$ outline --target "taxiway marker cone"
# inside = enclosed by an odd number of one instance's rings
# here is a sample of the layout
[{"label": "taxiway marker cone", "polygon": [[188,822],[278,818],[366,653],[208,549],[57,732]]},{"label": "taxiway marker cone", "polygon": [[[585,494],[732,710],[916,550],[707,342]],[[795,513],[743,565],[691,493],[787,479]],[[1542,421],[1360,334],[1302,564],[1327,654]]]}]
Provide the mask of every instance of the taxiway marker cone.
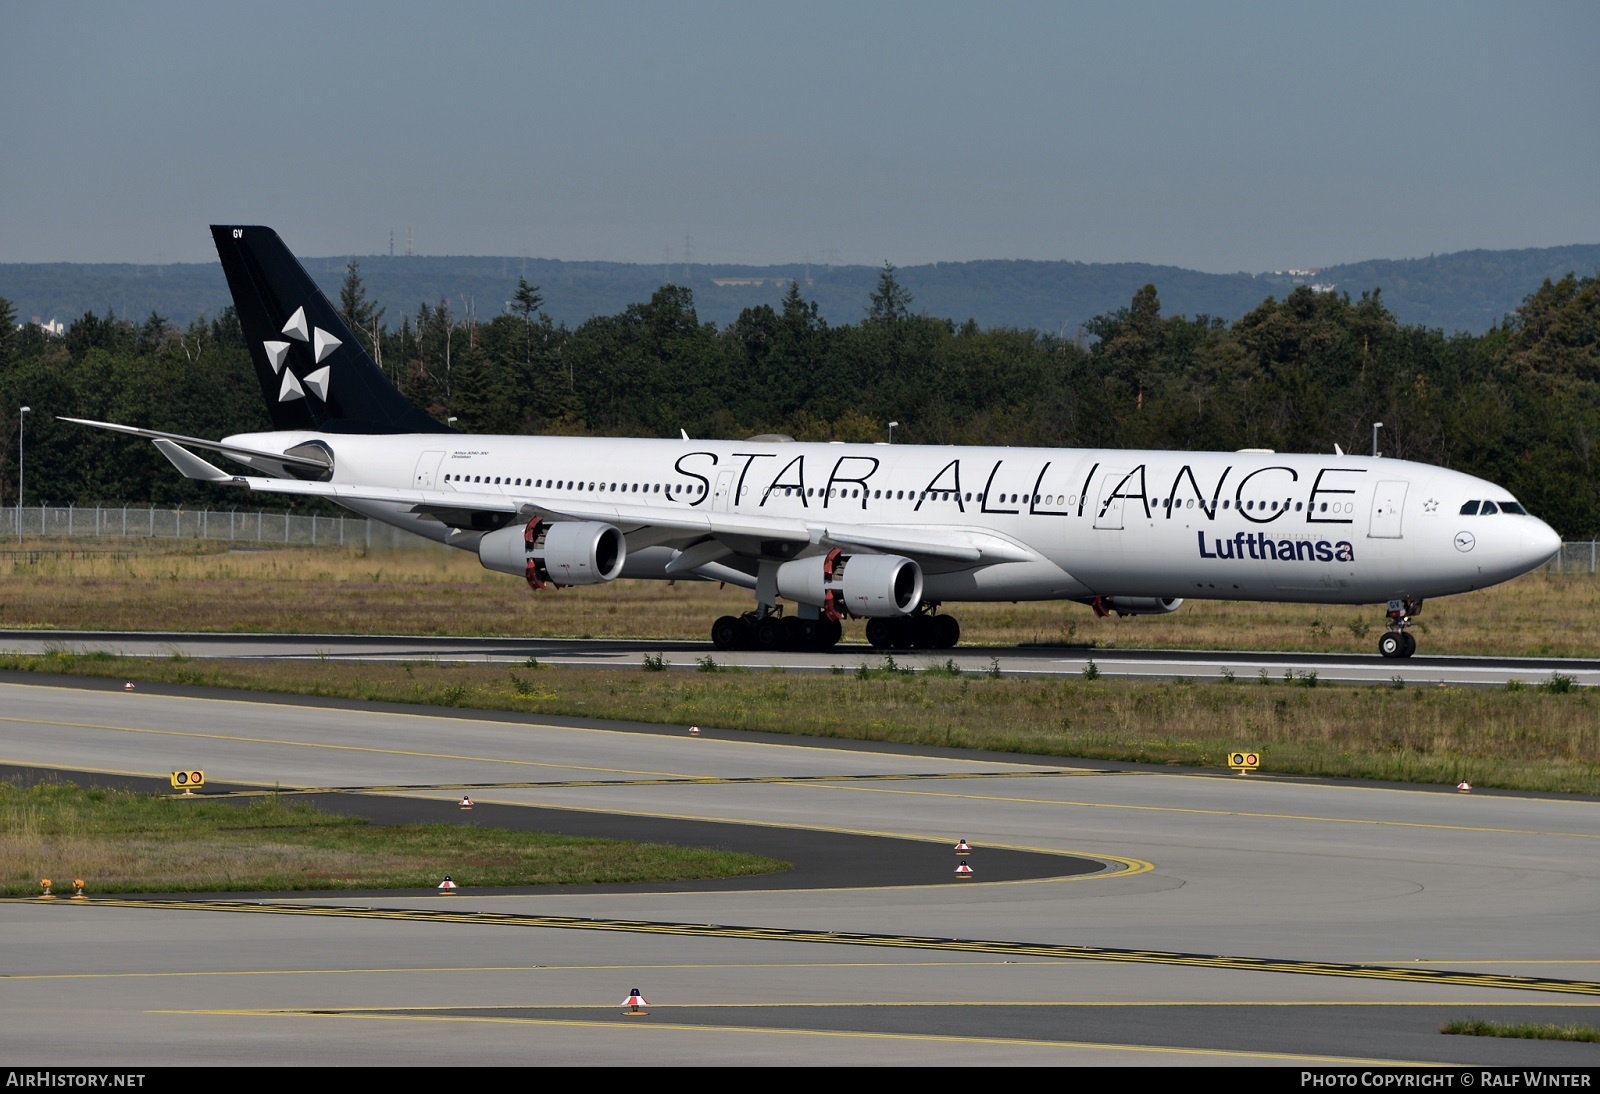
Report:
[{"label": "taxiway marker cone", "polygon": [[1472,788],[1470,784],[1467,780],[1463,779],[1457,786],[1458,793],[1469,793]]},{"label": "taxiway marker cone", "polygon": [[689,734],[697,738],[700,734],[700,728],[696,725],[692,725],[689,729]]},{"label": "taxiway marker cone", "polygon": [[472,809],[474,804],[468,795],[464,794],[459,803],[459,810],[468,811]]},{"label": "taxiway marker cone", "polygon": [[454,895],[456,891],[457,887],[450,876],[447,874],[437,888],[440,895]]},{"label": "taxiway marker cone", "polygon": [[956,853],[964,855],[971,853],[972,848],[963,837],[958,842],[954,849]]},{"label": "taxiway marker cone", "polygon": [[972,867],[964,860],[959,863],[954,873],[958,879],[970,879],[973,875]]},{"label": "taxiway marker cone", "polygon": [[135,689],[135,684],[131,681],[127,681],[124,686],[124,690],[130,691]]},{"label": "taxiway marker cone", "polygon": [[630,1016],[642,1016],[647,1014],[648,1003],[640,993],[639,989],[636,987],[630,990],[630,994],[623,1004],[626,1009],[624,1013]]}]

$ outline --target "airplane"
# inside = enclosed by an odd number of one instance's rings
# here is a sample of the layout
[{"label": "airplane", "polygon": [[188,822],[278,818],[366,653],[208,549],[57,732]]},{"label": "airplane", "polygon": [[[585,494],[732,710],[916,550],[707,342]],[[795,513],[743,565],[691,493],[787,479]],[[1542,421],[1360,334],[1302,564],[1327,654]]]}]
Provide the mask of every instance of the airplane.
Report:
[{"label": "airplane", "polygon": [[[408,402],[383,374],[275,231],[263,226],[221,225],[211,229],[274,428],[215,441],[83,418],[68,421],[148,438],[186,477],[260,492],[324,498],[364,516],[478,555],[483,567],[523,578],[533,590],[602,584],[621,578],[717,580],[753,591],[751,611],[714,620],[709,637],[716,648],[831,648],[841,639],[843,619],[865,618],[866,639],[876,648],[950,648],[960,640],[960,625],[943,606],[968,601],[1065,600],[1087,605],[1100,615],[1167,614],[1190,598],[1387,606],[1379,654],[1407,658],[1417,649],[1411,627],[1426,598],[1462,593],[1510,580],[1548,561],[1561,547],[1559,535],[1494,483],[1449,469],[1401,460],[1349,455],[1018,448],[797,442],[777,434],[736,441],[473,435],[456,432]],[[197,453],[216,453],[249,469],[245,475],[227,472]]]}]

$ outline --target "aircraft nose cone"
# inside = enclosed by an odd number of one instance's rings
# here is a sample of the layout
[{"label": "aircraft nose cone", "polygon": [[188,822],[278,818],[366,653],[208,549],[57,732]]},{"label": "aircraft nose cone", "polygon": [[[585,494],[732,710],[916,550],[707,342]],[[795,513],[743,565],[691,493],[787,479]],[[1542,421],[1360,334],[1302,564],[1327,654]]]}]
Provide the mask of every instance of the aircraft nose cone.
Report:
[{"label": "aircraft nose cone", "polygon": [[1553,558],[1562,548],[1562,538],[1548,525],[1541,521],[1535,520],[1523,537],[1522,547],[1529,569],[1541,565]]}]

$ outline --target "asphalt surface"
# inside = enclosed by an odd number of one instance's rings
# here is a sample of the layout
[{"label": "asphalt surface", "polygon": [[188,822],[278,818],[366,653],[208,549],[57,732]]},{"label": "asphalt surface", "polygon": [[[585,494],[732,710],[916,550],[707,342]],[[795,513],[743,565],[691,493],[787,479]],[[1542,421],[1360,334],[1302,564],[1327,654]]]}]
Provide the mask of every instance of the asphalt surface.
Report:
[{"label": "asphalt surface", "polygon": [[[177,767],[202,766],[216,786],[315,788],[333,806],[459,820],[457,786],[477,786],[472,822],[615,826],[634,839],[669,833],[758,842],[797,864],[795,877],[744,879],[721,888],[600,887],[529,892],[343,894],[160,899],[91,898],[0,903],[0,1059],[79,1064],[594,1065],[788,1064],[978,1066],[1082,1064],[1320,1066],[1473,1064],[1597,1067],[1596,1045],[1440,1036],[1439,1023],[1464,1017],[1600,1025],[1600,804],[1583,800],[1234,777],[745,735],[685,737],[682,731],[238,696],[45,686],[0,679],[0,764],[156,780]],[[1094,865],[1094,872],[999,880],[1001,855]],[[949,877],[956,836],[974,843],[975,883]],[[651,1001],[648,1017],[622,1014],[630,987]]]},{"label": "asphalt surface", "polygon": [[[54,649],[110,652],[129,656],[339,661],[434,660],[521,665],[531,657],[543,663],[573,667],[637,667],[646,655],[663,657],[671,670],[694,671],[706,656],[721,665],[815,673],[882,663],[885,653],[852,643],[824,653],[788,651],[717,651],[708,643],[599,639],[595,640],[322,635],[269,635],[0,630],[0,651],[39,654]],[[1559,674],[1582,686],[1600,686],[1600,659],[1441,657],[1423,652],[1409,659],[1388,660],[1378,656],[1226,651],[1102,649],[1083,647],[963,647],[942,651],[891,651],[897,663],[914,667],[952,663],[963,672],[1037,676],[1080,676],[1092,662],[1102,676],[1160,680],[1252,678],[1263,672],[1275,678],[1313,674],[1321,681],[1386,685],[1398,679],[1408,685],[1501,686],[1512,679],[1535,685]]]}]

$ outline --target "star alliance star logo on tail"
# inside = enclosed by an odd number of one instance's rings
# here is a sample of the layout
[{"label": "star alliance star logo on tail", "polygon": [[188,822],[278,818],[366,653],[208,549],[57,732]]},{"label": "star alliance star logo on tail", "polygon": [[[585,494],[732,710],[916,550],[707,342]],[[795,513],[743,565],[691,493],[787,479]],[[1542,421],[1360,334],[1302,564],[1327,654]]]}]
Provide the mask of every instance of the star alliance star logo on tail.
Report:
[{"label": "star alliance star logo on tail", "polygon": [[[324,365],[301,377],[297,377],[292,370],[285,367],[291,342],[267,339],[263,345],[274,373],[282,376],[278,402],[287,402],[305,397],[308,391],[320,401],[327,402],[331,366]],[[310,345],[315,364],[320,365],[341,344],[340,340],[318,327],[308,327],[303,307],[298,307],[281,331],[290,338]]]}]

